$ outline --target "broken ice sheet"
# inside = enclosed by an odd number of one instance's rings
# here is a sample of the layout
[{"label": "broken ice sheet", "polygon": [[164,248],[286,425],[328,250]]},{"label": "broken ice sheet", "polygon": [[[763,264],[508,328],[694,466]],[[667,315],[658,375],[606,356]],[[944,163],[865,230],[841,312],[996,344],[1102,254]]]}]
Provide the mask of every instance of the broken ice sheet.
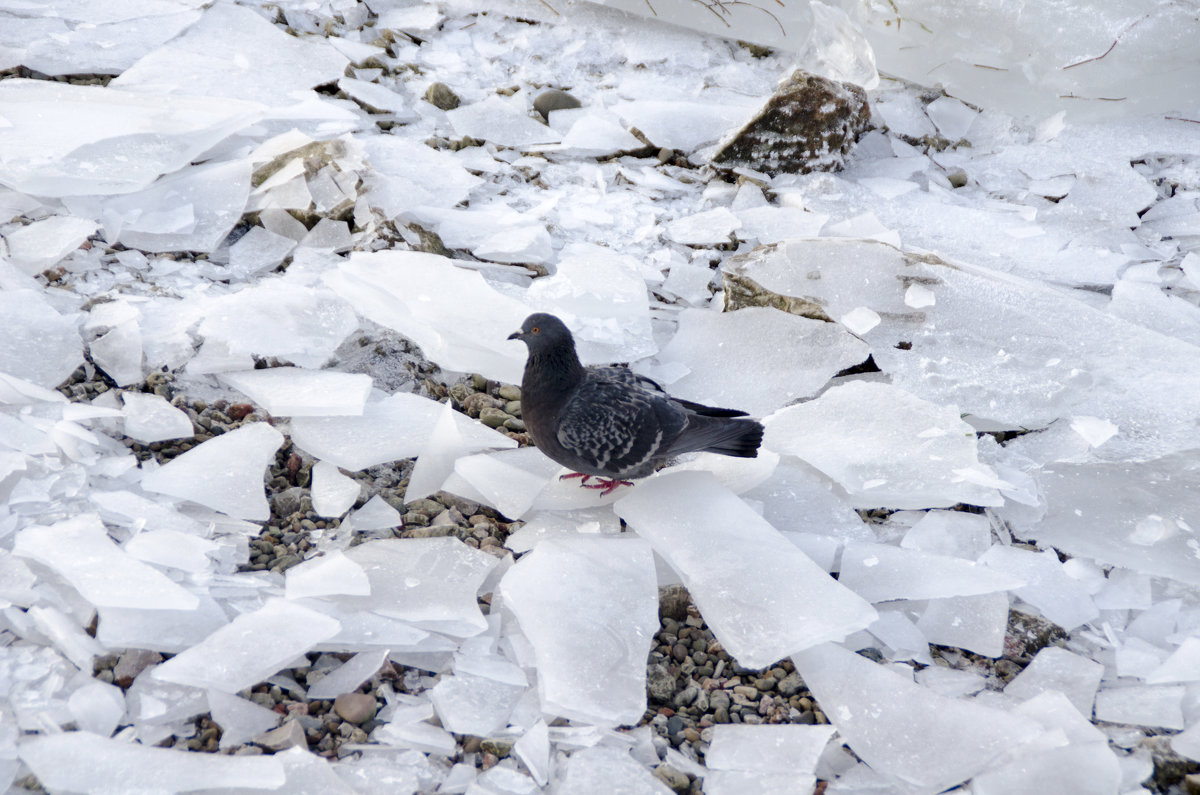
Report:
[{"label": "broken ice sheet", "polygon": [[72,585],[87,600],[98,607],[146,608],[160,610],[190,610],[198,605],[197,597],[180,587],[158,571],[136,559],[117,546],[95,514],[85,514],[48,526],[33,525],[18,532],[13,549],[14,554],[32,559],[55,571]]},{"label": "broken ice sheet", "polygon": [[74,321],[60,314],[38,293],[31,290],[0,290],[0,372],[49,388],[55,388],[83,362],[82,344]]},{"label": "broken ice sheet", "polygon": [[700,309],[686,309],[677,315],[679,324],[674,338],[658,353],[657,360],[664,364],[679,362],[691,371],[669,385],[672,395],[710,405],[743,410],[754,416],[763,416],[795,400],[813,395],[840,371],[865,360],[870,352],[868,346],[836,325],[800,317],[766,307],[748,307],[737,311],[718,313]]},{"label": "broken ice sheet", "polygon": [[601,725],[635,724],[645,708],[645,660],[658,624],[656,579],[650,545],[636,538],[566,537],[546,539],[519,561],[504,576],[499,588],[506,606],[512,611],[534,650],[538,671],[538,686],[543,712]]},{"label": "broken ice sheet", "polygon": [[991,529],[987,516],[960,511],[932,510],[925,513],[908,531],[900,542],[900,547],[938,555],[946,555],[975,561],[991,546]]},{"label": "broken ice sheet", "polygon": [[326,673],[324,677],[316,681],[308,690],[306,696],[310,699],[332,699],[344,693],[354,692],[363,683],[375,675],[387,660],[389,651],[385,648],[367,651],[361,651],[335,669]]},{"label": "broken ice sheet", "polygon": [[1038,652],[1028,666],[1007,684],[1004,690],[1005,694],[1021,700],[1026,700],[1048,691],[1057,691],[1063,694],[1082,715],[1091,716],[1094,699],[1104,673],[1104,665],[1059,647],[1048,646]]},{"label": "broken ice sheet", "polygon": [[143,477],[141,486],[146,490],[190,500],[237,518],[263,522],[270,517],[270,512],[264,492],[263,477],[267,466],[284,439],[281,433],[265,423],[252,423],[203,442]]},{"label": "broken ice sheet", "polygon": [[372,385],[372,378],[366,374],[338,372],[331,370],[313,370],[295,367],[275,367],[238,372],[220,373],[219,378],[245,394],[255,403],[274,416],[361,416]]},{"label": "broken ice sheet", "polygon": [[477,271],[460,268],[447,258],[422,252],[404,251],[382,251],[369,253],[355,252],[337,270],[325,275],[325,283],[368,319],[394,329],[420,347],[425,356],[445,368],[461,372],[475,372],[509,383],[519,383],[525,360],[524,347],[505,338],[518,328],[530,310],[523,304],[494,290]]},{"label": "broken ice sheet", "polygon": [[399,527],[402,523],[402,518],[399,512],[380,495],[376,494],[372,497],[359,509],[353,512],[345,521],[353,526],[356,530],[367,531]]},{"label": "broken ice sheet", "polygon": [[206,572],[212,563],[208,553],[216,553],[220,546],[216,542],[190,534],[168,529],[153,529],[138,533],[125,544],[125,550],[139,560],[165,567],[173,568],[192,573]]},{"label": "broken ice sheet", "polygon": [[719,207],[689,216],[679,218],[667,224],[666,233],[667,239],[680,244],[694,246],[711,246],[729,243],[733,234],[741,225],[741,220],[727,208]]},{"label": "broken ice sheet", "polygon": [[739,770],[808,773],[814,772],[819,759],[835,730],[833,726],[781,725],[750,725],[726,724],[714,726],[710,749],[705,758],[705,766],[715,770]]},{"label": "broken ice sheet", "polygon": [[217,690],[207,691],[207,700],[213,722],[221,727],[220,747],[222,750],[240,745],[276,726],[283,719],[279,713],[242,698]]},{"label": "broken ice sheet", "polygon": [[297,657],[311,650],[314,645],[335,635],[341,626],[335,619],[276,597],[257,610],[238,616],[198,644],[187,649],[153,669],[153,678],[162,681],[235,693],[251,686],[275,673]]},{"label": "broken ice sheet", "polygon": [[370,203],[380,209],[389,218],[394,218],[407,210],[428,206],[445,208],[454,207],[466,198],[483,181],[468,172],[450,155],[436,150],[424,144],[393,135],[366,137],[363,144],[367,157],[374,169],[367,172],[364,178]]},{"label": "broken ice sheet", "polygon": [[[518,519],[532,508],[537,498],[561,470],[560,465],[546,458],[545,454],[533,448],[525,448],[473,455],[460,458],[454,463],[454,473],[469,485],[472,494],[459,496],[478,497],[509,519]],[[446,483],[446,489],[456,494],[456,481]]]},{"label": "broken ice sheet", "polygon": [[566,761],[565,771],[558,783],[555,791],[561,795],[605,795],[618,792],[624,795],[668,795],[672,790],[640,763],[634,760],[627,749],[604,746],[596,746],[573,751]]},{"label": "broken ice sheet", "polygon": [[[443,408],[436,401],[406,393],[397,393],[366,405],[361,417],[298,417],[292,421],[292,437],[297,446],[316,457],[347,470],[356,470],[400,459],[412,458],[426,448]],[[457,411],[451,417],[466,444],[476,450],[516,447],[516,441]]]},{"label": "broken ice sheet", "polygon": [[214,300],[206,306],[198,332],[208,341],[222,343],[235,355],[254,355],[286,359],[301,367],[317,368],[323,366],[344,339],[358,327],[358,320],[350,306],[326,291],[295,285],[281,278],[273,278]]},{"label": "broken ice sheet", "polygon": [[[873,607],[830,577],[708,472],[684,472],[649,479],[615,504],[616,513],[652,544],[680,575],[707,622],[723,645],[740,664],[752,667],[770,665],[790,653],[830,639],[839,639],[870,624],[876,617]],[[722,549],[722,556],[713,558],[712,549]]]},{"label": "broken ice sheet", "polygon": [[118,324],[102,336],[92,341],[88,346],[90,355],[94,364],[105,372],[118,386],[129,386],[140,383],[145,377],[143,366],[143,340],[139,324],[135,319]]},{"label": "broken ice sheet", "polygon": [[1130,685],[1126,686],[1111,686],[1100,689],[1096,694],[1094,714],[1096,720],[1114,723],[1178,730],[1184,729],[1182,704],[1186,689],[1184,685]]},{"label": "broken ice sheet", "polygon": [[483,100],[450,110],[446,114],[456,134],[490,142],[500,146],[518,148],[558,142],[561,138],[558,132],[532,118],[524,109],[524,97],[518,97],[519,105],[511,100],[492,94]]},{"label": "broken ice sheet", "polygon": [[277,757],[266,756],[252,757],[191,753],[102,737],[83,731],[34,736],[22,742],[18,749],[20,757],[46,789],[59,792],[181,792],[241,788],[253,790],[268,790],[283,786],[286,780],[282,764]]},{"label": "broken ice sheet", "polygon": [[367,573],[371,590],[369,596],[334,596],[329,599],[346,609],[371,610],[381,615],[406,621],[418,627],[459,637],[470,637],[484,631],[488,626],[478,606],[477,593],[487,576],[499,561],[493,556],[470,547],[453,537],[390,539],[370,541],[351,548],[345,552],[346,557],[358,564]]},{"label": "broken ice sheet", "polygon": [[[0,100],[8,124],[0,127],[0,172],[5,173],[5,184],[17,190],[41,196],[68,196],[130,193],[148,187],[159,175],[177,171],[229,136],[255,122],[261,114],[259,106],[225,99],[132,93],[109,87],[75,85],[61,82],[15,78],[2,81]],[[81,118],[103,119],[105,125],[79,124]]]},{"label": "broken ice sheet", "polygon": [[156,605],[139,605],[135,607],[98,607],[99,621],[97,639],[109,649],[135,648],[169,652],[177,652],[197,643],[229,621],[223,610],[211,596],[202,592],[197,595],[198,605],[191,609],[164,609]]},{"label": "broken ice sheet", "polygon": [[7,233],[4,237],[10,261],[26,273],[36,276],[57,263],[77,248],[95,232],[99,225],[93,220],[71,216],[57,215],[22,226]]},{"label": "broken ice sheet", "polygon": [[833,644],[823,644],[793,656],[797,670],[851,750],[877,772],[926,791],[941,791],[974,775],[1011,748],[1036,738],[1044,730],[1033,720],[971,701],[941,696],[865,658]]},{"label": "broken ice sheet", "polygon": [[612,511],[606,507],[568,511],[560,510],[538,511],[526,516],[521,527],[509,535],[505,541],[505,546],[515,553],[528,551],[545,538],[583,534],[593,534],[616,535],[621,531],[620,521]]},{"label": "broken ice sheet", "polygon": [[254,226],[229,247],[229,264],[231,271],[243,277],[249,277],[258,273],[275,269],[296,246],[296,240],[274,233],[261,226]]},{"label": "broken ice sheet", "polygon": [[234,5],[217,4],[207,9],[201,19],[182,34],[145,55],[110,83],[112,87],[152,93],[156,96],[177,93],[249,100],[269,105],[295,105],[312,87],[338,81],[349,61],[322,38],[290,36],[250,9]]},{"label": "broken ice sheet", "polygon": [[706,144],[714,143],[732,129],[749,118],[756,109],[757,100],[752,99],[745,105],[714,104],[710,102],[636,100],[615,103],[610,109],[629,126],[637,129],[647,137],[653,145],[689,153]]},{"label": "broken ice sheet", "polygon": [[320,461],[312,467],[311,485],[313,509],[320,517],[339,517],[352,507],[359,497],[362,489],[359,482],[342,474],[336,466],[328,462]]},{"label": "broken ice sheet", "polygon": [[189,438],[195,434],[190,418],[181,410],[173,406],[159,395],[129,391],[122,394],[123,407],[122,414],[124,419],[123,428],[126,436],[144,444],[149,444],[170,439]]},{"label": "broken ice sheet", "polygon": [[957,408],[932,404],[889,384],[855,381],[831,389],[815,400],[779,410],[764,421],[767,428],[764,447],[804,459],[846,488],[855,507],[927,508],[953,505],[959,502],[987,506],[1003,503],[995,488],[964,479],[964,472],[980,468],[973,429],[961,420]]},{"label": "broken ice sheet", "polygon": [[1046,550],[1040,553],[1014,547],[994,546],[978,560],[990,568],[1013,575],[1026,581],[1023,586],[1012,589],[1013,595],[1034,606],[1045,617],[1068,631],[1099,616],[1099,612],[1083,585],[1065,572],[1055,550]]},{"label": "broken ice sheet", "polygon": [[311,558],[287,570],[286,575],[286,598],[291,599],[318,596],[339,595],[366,596],[370,594],[370,583],[365,571],[356,563],[349,559],[340,551],[334,551],[318,557]]},{"label": "broken ice sheet", "polygon": [[515,705],[526,687],[511,684],[486,677],[463,672],[457,672],[450,675],[444,675],[428,693],[444,728],[454,733],[486,736],[504,728]]},{"label": "broken ice sheet", "polygon": [[1025,580],[963,559],[905,549],[885,544],[851,542],[843,550],[839,582],[871,602],[899,599],[930,599],[984,594],[1016,588],[1025,584]]}]

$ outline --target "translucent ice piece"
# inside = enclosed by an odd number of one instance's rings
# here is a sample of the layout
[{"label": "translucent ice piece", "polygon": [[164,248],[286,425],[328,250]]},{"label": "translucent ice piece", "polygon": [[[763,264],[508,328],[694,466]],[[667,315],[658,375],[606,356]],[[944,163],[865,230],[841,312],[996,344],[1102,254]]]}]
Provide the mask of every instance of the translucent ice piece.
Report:
[{"label": "translucent ice piece", "polygon": [[562,138],[556,131],[532,118],[524,109],[502,98],[492,94],[480,102],[464,105],[447,112],[447,116],[457,135],[485,140],[500,146],[516,148],[557,142]]},{"label": "translucent ice piece", "polygon": [[1091,716],[1094,699],[1104,672],[1104,665],[1059,647],[1049,646],[1038,652],[1028,666],[1005,687],[1005,694],[1021,700],[1026,700],[1047,691],[1060,691],[1084,715]]},{"label": "translucent ice piece", "polygon": [[190,418],[181,410],[173,406],[160,396],[148,393],[132,392],[124,392],[122,396],[125,435],[144,444],[171,439],[188,438],[195,434]]},{"label": "translucent ice piece", "polygon": [[70,216],[53,216],[18,228],[5,235],[9,258],[13,264],[30,275],[37,275],[56,264],[77,248],[96,231],[98,225],[92,220]]},{"label": "translucent ice piece", "polygon": [[510,230],[502,229],[488,236],[472,249],[472,254],[478,258],[494,262],[507,263],[545,264],[553,261],[554,255],[551,237],[545,227],[532,224],[526,224]]},{"label": "translucent ice piece", "polygon": [[1097,720],[1125,724],[1179,730],[1184,728],[1182,704],[1186,688],[1182,685],[1132,685],[1102,688],[1096,695],[1094,714]]},{"label": "translucent ice piece", "polygon": [[1003,501],[994,487],[976,483],[968,474],[980,469],[973,429],[960,419],[959,411],[951,406],[937,406],[888,384],[856,381],[831,389],[815,400],[783,409],[767,418],[764,445],[773,451],[799,456],[831,477],[847,490],[855,507],[923,508],[952,505],[959,502],[977,505],[998,505]]},{"label": "translucent ice piece", "polygon": [[1003,653],[1009,613],[1009,595],[1003,592],[996,592],[980,595],[930,599],[916,626],[929,642],[968,650],[987,657],[1000,657]]},{"label": "translucent ice piece", "polygon": [[131,320],[119,324],[89,344],[89,350],[93,362],[120,386],[126,386],[140,383],[145,377],[143,366],[143,343],[141,331],[137,321]]},{"label": "translucent ice piece", "polygon": [[85,731],[35,736],[19,746],[20,756],[46,788],[52,791],[179,792],[228,788],[271,789],[283,786],[286,780],[283,767],[277,757],[264,756],[252,757],[197,753],[145,746],[125,741],[103,738]]},{"label": "translucent ice piece", "polygon": [[667,238],[681,244],[695,246],[711,246],[729,243],[734,232],[742,225],[740,219],[724,206],[689,216],[681,217],[668,224],[666,231]]},{"label": "translucent ice piece", "polygon": [[658,624],[656,576],[649,544],[634,538],[571,537],[546,539],[508,571],[499,585],[506,606],[512,610],[534,649],[538,670],[538,686],[543,711],[590,723],[613,725],[634,723],[645,708],[645,657]]},{"label": "translucent ice piece", "polygon": [[1147,684],[1157,684],[1179,682],[1194,682],[1200,680],[1200,638],[1189,637],[1155,670],[1146,679]]},{"label": "translucent ice piece", "polygon": [[900,547],[940,555],[947,555],[974,561],[990,547],[991,531],[987,517],[962,511],[929,511],[909,529],[900,543]]},{"label": "translucent ice piece", "polygon": [[467,546],[455,537],[418,539],[388,539],[371,541],[349,549],[345,555],[366,570],[372,590],[369,596],[332,596],[333,601],[346,608],[371,610],[381,615],[407,621],[419,627],[460,637],[468,637],[482,632],[488,626],[477,604],[477,591],[499,559]]},{"label": "translucent ice piece", "polygon": [[458,459],[454,465],[454,472],[468,483],[482,499],[506,517],[517,519],[529,511],[538,496],[557,475],[560,468],[556,463],[553,467],[548,465],[544,454],[531,447],[469,456]]},{"label": "translucent ice piece", "polygon": [[662,363],[679,362],[690,368],[690,373],[670,385],[671,394],[710,405],[743,410],[760,417],[800,398],[811,397],[837,373],[866,359],[870,352],[867,345],[836,325],[796,316],[772,308],[750,307],[733,312],[716,313],[699,309],[686,309],[680,313],[678,331],[657,357]]},{"label": "translucent ice piece", "polygon": [[347,558],[339,550],[308,560],[289,569],[286,573],[286,596],[290,599],[341,594],[359,596],[370,595],[370,582],[361,566]]},{"label": "translucent ice piece", "polygon": [[341,627],[336,620],[317,612],[281,599],[270,599],[261,609],[240,615],[198,644],[182,652],[154,669],[153,678],[162,681],[235,693],[261,681],[279,670],[318,643],[335,635]]},{"label": "translucent ice piece", "polygon": [[715,143],[728,132],[748,119],[756,109],[756,103],[743,105],[717,105],[707,102],[635,100],[615,103],[610,109],[628,125],[641,131],[655,146],[677,150],[687,153],[707,144]]},{"label": "translucent ice piece", "polygon": [[1011,748],[1033,739],[1043,732],[1041,726],[1030,719],[971,701],[943,697],[865,658],[832,644],[823,644],[794,656],[796,668],[849,748],[876,771],[925,790],[939,791],[973,776]]},{"label": "translucent ice piece", "polygon": [[151,603],[127,608],[99,607],[99,626],[96,638],[109,649],[137,648],[167,652],[177,652],[196,644],[228,622],[228,616],[210,595],[202,593],[196,597],[200,603],[192,609],[162,609]]},{"label": "translucent ice piece", "polygon": [[[870,624],[877,617],[873,608],[850,590],[837,583],[763,519],[707,472],[679,472],[650,479],[615,504],[615,511],[641,535],[649,540],[681,577],[708,624],[732,656],[742,665],[753,667],[768,665],[795,651],[832,639],[839,639]],[[714,559],[711,550],[719,547],[726,553]]]},{"label": "translucent ice piece", "polygon": [[249,276],[276,268],[296,246],[296,242],[290,238],[272,232],[261,226],[255,226],[229,247],[229,263],[231,270],[243,276]]},{"label": "translucent ice piece", "polygon": [[98,607],[148,608],[154,610],[190,610],[198,606],[198,599],[158,571],[131,556],[114,543],[96,514],[84,514],[49,526],[29,526],[17,534],[13,550],[14,554],[33,559],[55,571],[72,585],[87,600]]},{"label": "translucent ice piece", "polygon": [[565,773],[559,782],[556,791],[562,795],[606,795],[617,792],[627,795],[668,795],[672,790],[631,757],[628,750],[604,746],[598,746],[574,751],[567,760]]},{"label": "translucent ice piece", "polygon": [[181,93],[250,100],[269,105],[291,105],[298,101],[297,94],[322,84],[335,82],[343,76],[348,60],[322,38],[290,36],[250,9],[234,5],[209,7],[202,18],[181,35],[145,55],[110,84],[114,87],[156,93]]},{"label": "translucent ice piece", "polygon": [[72,693],[68,701],[68,707],[79,729],[103,737],[109,737],[119,724],[125,713],[125,700],[123,692],[116,686],[99,681],[92,681]]},{"label": "translucent ice piece", "polygon": [[899,599],[933,599],[957,596],[969,596],[1006,590],[1024,585],[1025,580],[962,559],[904,549],[884,544],[853,542],[846,545],[843,551],[839,582],[871,602]]},{"label": "translucent ice piece", "polygon": [[484,737],[507,726],[509,716],[525,688],[482,676],[461,672],[442,677],[429,693],[442,724],[447,730],[459,734],[470,734]]},{"label": "translucent ice piece", "polygon": [[220,726],[222,730],[220,745],[222,749],[230,748],[244,743],[278,725],[282,718],[279,713],[242,698],[217,690],[208,690],[207,698],[212,720]]},{"label": "translucent ice piece", "polygon": [[421,142],[408,140],[399,136],[383,135],[367,137],[363,142],[368,159],[375,169],[364,176],[370,203],[380,208],[388,218],[393,218],[406,210],[426,206],[449,208],[464,200],[481,180],[468,172],[449,154],[435,150]]},{"label": "translucent ice piece", "polygon": [[135,557],[146,562],[194,573],[206,571],[212,563],[208,553],[217,553],[220,547],[216,542],[191,534],[169,529],[157,529],[140,532],[125,544],[125,550]]},{"label": "translucent ice piece", "polygon": [[758,770],[778,772],[814,773],[819,758],[836,729],[831,726],[779,725],[748,725],[726,724],[714,726],[711,748],[704,758],[706,766],[715,770]]},{"label": "translucent ice piece", "polygon": [[1035,791],[1095,793],[1119,791],[1122,780],[1122,770],[1116,754],[1103,742],[1086,743],[1021,754],[1021,758],[978,775],[970,782],[973,795],[1018,795]]},{"label": "translucent ice piece", "polygon": [[270,513],[263,487],[263,475],[275,452],[284,440],[281,433],[265,423],[252,423],[206,441],[142,478],[142,487],[147,490],[190,500],[238,518],[259,521],[268,520]]},{"label": "translucent ice piece", "polygon": [[362,489],[360,482],[342,474],[336,466],[328,462],[320,461],[312,467],[312,499],[314,512],[323,517],[339,517],[352,507],[359,497]]},{"label": "translucent ice piece", "polygon": [[398,527],[402,524],[402,518],[398,511],[380,495],[375,495],[361,508],[353,513],[348,519],[356,529],[367,531]]},{"label": "translucent ice piece", "polygon": [[82,363],[82,345],[74,322],[61,315],[39,294],[29,290],[0,290],[0,372],[49,388],[55,388]]},{"label": "translucent ice piece", "polygon": [[1051,549],[1038,553],[1012,547],[993,546],[979,561],[991,568],[1003,571],[1025,580],[1026,584],[1013,590],[1013,594],[1037,608],[1045,617],[1069,631],[1099,615],[1094,603],[1080,582],[1066,574],[1055,552]]},{"label": "translucent ice piece", "polygon": [[405,501],[410,502],[438,491],[454,471],[458,459],[486,448],[511,447],[513,439],[497,432],[485,433],[483,424],[475,423],[470,426],[470,430],[478,433],[464,433],[464,416],[453,408],[448,400],[437,414],[437,420],[418,456],[405,491]]},{"label": "translucent ice piece", "polygon": [[332,699],[344,693],[354,692],[361,684],[375,675],[387,660],[389,650],[385,649],[360,652],[337,668],[329,672],[307,690],[307,699]]}]

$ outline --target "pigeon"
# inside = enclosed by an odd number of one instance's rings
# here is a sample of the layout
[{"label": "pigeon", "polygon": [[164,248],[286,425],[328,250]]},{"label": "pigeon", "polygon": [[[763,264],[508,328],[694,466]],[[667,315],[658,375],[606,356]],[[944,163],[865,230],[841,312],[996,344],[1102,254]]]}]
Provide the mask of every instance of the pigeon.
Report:
[{"label": "pigeon", "polygon": [[[655,381],[618,366],[584,367],[578,359],[572,334],[560,319],[548,313],[535,313],[525,320],[521,329],[507,338],[524,342],[529,353],[521,385],[522,416],[533,442],[546,456],[575,472],[562,478],[581,478],[581,485],[608,493],[634,479],[649,475],[668,458],[688,452],[703,451],[738,457],[756,457],[765,430],[760,422],[746,417],[746,412],[712,407],[672,397]],[[593,477],[600,478],[599,484],[587,483]]]}]

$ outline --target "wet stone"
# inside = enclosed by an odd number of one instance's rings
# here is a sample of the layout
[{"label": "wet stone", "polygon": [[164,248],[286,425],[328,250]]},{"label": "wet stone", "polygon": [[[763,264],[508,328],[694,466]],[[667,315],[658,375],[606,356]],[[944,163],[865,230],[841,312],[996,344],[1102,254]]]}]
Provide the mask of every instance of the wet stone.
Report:
[{"label": "wet stone", "polygon": [[544,118],[548,120],[550,113],[556,110],[578,108],[582,106],[581,102],[572,95],[562,90],[551,89],[542,92],[534,99],[533,106],[535,111]]}]

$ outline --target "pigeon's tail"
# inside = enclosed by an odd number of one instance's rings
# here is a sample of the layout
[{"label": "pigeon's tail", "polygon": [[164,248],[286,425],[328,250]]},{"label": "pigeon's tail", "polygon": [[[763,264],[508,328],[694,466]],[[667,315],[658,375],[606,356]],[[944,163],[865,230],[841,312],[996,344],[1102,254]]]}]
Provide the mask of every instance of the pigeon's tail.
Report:
[{"label": "pigeon's tail", "polygon": [[677,398],[672,398],[672,400],[690,411],[703,416],[732,418],[733,417],[746,417],[748,413],[744,411],[712,407],[690,401],[684,400]]},{"label": "pigeon's tail", "polygon": [[670,454],[700,451],[736,457],[756,457],[763,438],[764,428],[758,421],[749,419],[733,419],[692,415],[687,429],[672,447]]}]

